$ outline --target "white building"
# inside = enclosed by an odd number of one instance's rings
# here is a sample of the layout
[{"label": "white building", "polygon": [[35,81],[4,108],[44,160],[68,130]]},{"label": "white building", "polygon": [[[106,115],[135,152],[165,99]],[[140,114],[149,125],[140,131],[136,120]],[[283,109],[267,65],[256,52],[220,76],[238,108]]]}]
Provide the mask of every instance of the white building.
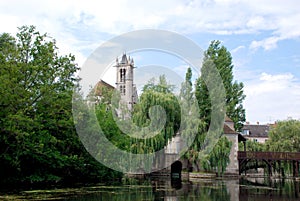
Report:
[{"label": "white building", "polygon": [[268,135],[271,128],[271,125],[267,124],[268,125],[260,125],[259,123],[255,124],[250,124],[246,123],[243,127],[242,130],[242,134],[246,139],[254,141],[261,143],[265,143],[268,139]]}]

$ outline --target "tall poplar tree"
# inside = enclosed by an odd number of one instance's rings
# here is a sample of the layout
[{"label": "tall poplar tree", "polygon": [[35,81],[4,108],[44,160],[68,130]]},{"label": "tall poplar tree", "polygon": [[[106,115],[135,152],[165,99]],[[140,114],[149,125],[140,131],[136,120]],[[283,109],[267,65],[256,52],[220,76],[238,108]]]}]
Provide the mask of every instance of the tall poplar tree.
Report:
[{"label": "tall poplar tree", "polygon": [[[219,72],[222,79],[226,94],[226,112],[227,116],[233,120],[235,124],[235,128],[238,132],[241,129],[245,120],[245,110],[242,103],[245,97],[243,90],[244,86],[242,82],[234,81],[233,70],[232,58],[230,52],[222,45],[221,47],[221,42],[217,40],[213,40],[210,44],[208,48],[205,52],[202,71],[203,74],[204,66],[211,62]],[[196,81],[196,96],[198,101],[200,113],[200,118],[204,120],[209,127],[211,115],[211,101],[208,89],[202,76],[200,76]]]}]

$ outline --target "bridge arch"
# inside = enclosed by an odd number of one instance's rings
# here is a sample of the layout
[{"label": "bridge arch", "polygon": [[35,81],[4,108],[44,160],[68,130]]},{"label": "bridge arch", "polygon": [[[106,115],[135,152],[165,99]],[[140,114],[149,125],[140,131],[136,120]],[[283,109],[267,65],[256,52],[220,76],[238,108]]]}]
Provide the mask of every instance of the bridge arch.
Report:
[{"label": "bridge arch", "polygon": [[[272,175],[271,166],[272,168],[272,162],[264,159],[246,159],[242,161],[241,161],[239,165],[239,174],[242,174],[244,172],[246,175],[247,173],[247,171],[252,169],[263,168],[268,167],[268,174],[271,175]],[[255,162],[255,164],[248,166],[247,166],[249,162]],[[262,163],[257,163],[260,162]]]},{"label": "bridge arch", "polygon": [[176,161],[175,162],[171,164],[171,179],[176,179],[181,180],[182,163],[182,162],[178,160]]},{"label": "bridge arch", "polygon": [[300,152],[259,152],[247,151],[249,152],[243,151],[239,151],[238,153],[239,167],[239,173],[243,172],[242,171],[242,167],[245,167],[247,163],[251,160],[258,160],[263,161],[267,164],[269,173],[269,176],[272,176],[272,166],[273,166],[275,162],[285,161],[289,161],[292,163],[293,169],[293,176],[298,178],[299,174],[299,173]]}]

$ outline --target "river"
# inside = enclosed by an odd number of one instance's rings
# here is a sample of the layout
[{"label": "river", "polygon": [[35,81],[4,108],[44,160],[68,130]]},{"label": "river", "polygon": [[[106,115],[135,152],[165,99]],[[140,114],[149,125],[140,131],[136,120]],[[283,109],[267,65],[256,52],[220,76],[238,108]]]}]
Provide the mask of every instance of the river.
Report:
[{"label": "river", "polygon": [[156,201],[186,201],[193,200],[216,201],[265,201],[270,200],[275,201],[300,200],[299,185],[299,181],[289,180],[279,180],[257,179],[251,178],[253,179],[233,180],[199,180],[191,182],[173,182],[166,180],[159,181],[157,180],[149,180],[137,181],[131,180],[126,181],[121,185],[101,185],[77,188],[71,188],[44,190],[29,190],[11,194],[5,193],[1,193],[0,200],[39,200],[92,201],[139,201],[143,200]]}]

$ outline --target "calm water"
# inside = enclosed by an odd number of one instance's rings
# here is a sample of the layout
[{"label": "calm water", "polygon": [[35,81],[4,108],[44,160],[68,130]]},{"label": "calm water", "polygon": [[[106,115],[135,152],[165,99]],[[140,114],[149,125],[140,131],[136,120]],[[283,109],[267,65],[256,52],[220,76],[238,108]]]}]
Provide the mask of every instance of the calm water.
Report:
[{"label": "calm water", "polygon": [[13,200],[51,200],[55,198],[56,200],[93,201],[139,201],[143,200],[156,201],[177,201],[182,200],[187,201],[191,200],[220,201],[255,201],[265,201],[270,200],[274,201],[293,200],[300,200],[299,183],[292,180],[273,180],[265,181],[262,179],[253,179],[251,180],[201,180],[190,182],[151,181],[144,181],[137,183],[126,184],[115,186],[100,186],[66,189],[61,189],[42,191],[24,191],[16,195],[1,195],[0,200],[10,199]]}]

